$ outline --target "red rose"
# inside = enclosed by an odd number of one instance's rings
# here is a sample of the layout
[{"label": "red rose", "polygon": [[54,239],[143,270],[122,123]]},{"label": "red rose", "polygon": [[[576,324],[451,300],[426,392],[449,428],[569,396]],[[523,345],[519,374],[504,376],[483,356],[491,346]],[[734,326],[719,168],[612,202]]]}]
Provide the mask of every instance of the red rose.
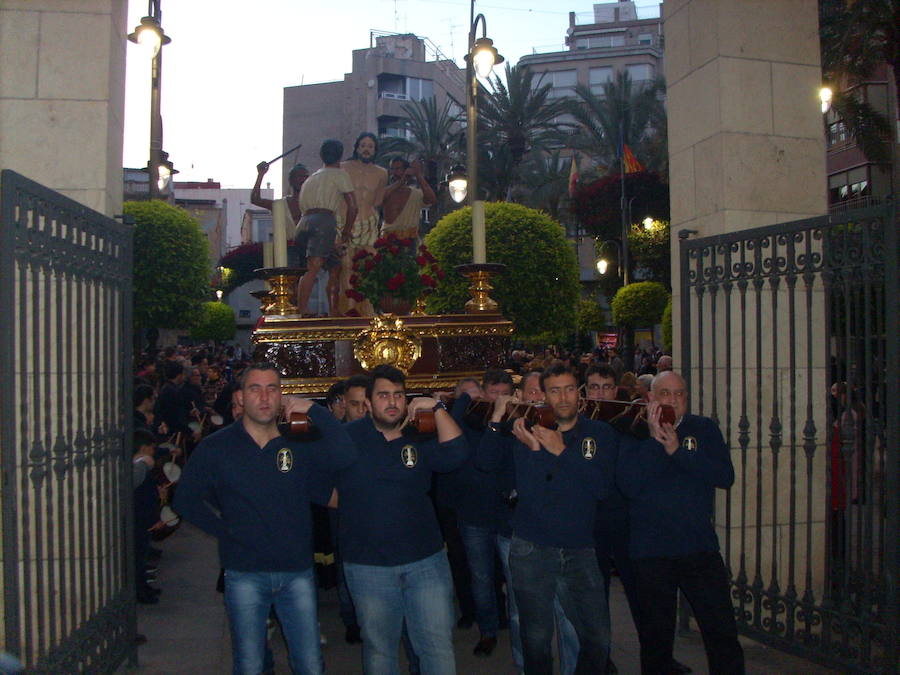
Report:
[{"label": "red rose", "polygon": [[436,272],[438,279],[443,280],[445,277],[446,276],[444,271],[440,269]]},{"label": "red rose", "polygon": [[361,294],[361,293],[354,289],[349,289],[345,291],[346,296],[351,299],[358,302],[365,300],[365,296]]},{"label": "red rose", "polygon": [[401,273],[397,273],[386,282],[386,286],[388,290],[395,291],[403,285],[406,281],[405,276]]},{"label": "red rose", "polygon": [[436,287],[437,283],[434,278],[427,274],[421,275],[421,280],[424,285],[432,288]]},{"label": "red rose", "polygon": [[368,256],[369,252],[364,249],[362,249],[359,251],[353,256],[352,261],[357,261],[362,259]]},{"label": "red rose", "polygon": [[428,262],[428,261],[424,256],[420,255],[416,257],[416,263],[420,266],[425,266]]},{"label": "red rose", "polygon": [[354,287],[358,285],[359,281],[359,276],[355,274],[351,275],[351,276],[349,280],[349,284]]},{"label": "red rose", "polygon": [[384,246],[388,243],[387,239],[383,237],[377,239],[374,243],[375,248],[380,248]]},{"label": "red rose", "polygon": [[388,248],[388,249],[391,254],[395,256],[399,254],[399,249],[397,246],[393,245]]},{"label": "red rose", "polygon": [[371,271],[375,266],[375,262],[370,258],[365,261],[364,266],[364,267],[366,271]]},{"label": "red rose", "polygon": [[412,247],[414,243],[413,239],[409,238],[405,238],[401,240],[400,239],[399,243],[401,246],[408,247]]},{"label": "red rose", "polygon": [[374,262],[376,263],[381,261],[382,260],[382,256],[381,253],[376,253],[373,258]]}]

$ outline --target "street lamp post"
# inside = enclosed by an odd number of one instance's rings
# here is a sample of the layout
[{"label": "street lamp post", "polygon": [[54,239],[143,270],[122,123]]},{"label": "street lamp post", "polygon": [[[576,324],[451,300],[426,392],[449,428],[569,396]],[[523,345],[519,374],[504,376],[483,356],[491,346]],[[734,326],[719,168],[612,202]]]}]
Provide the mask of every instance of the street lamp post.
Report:
[{"label": "street lamp post", "polygon": [[[474,0],[470,1],[470,27],[466,60],[466,100],[467,126],[466,130],[467,150],[467,184],[463,188],[457,171],[453,171],[454,176],[448,178],[451,194],[456,201],[461,201],[462,195],[467,194],[471,210],[473,250],[473,264],[458,266],[457,270],[472,281],[469,290],[473,298],[466,303],[466,311],[470,313],[497,312],[498,304],[488,296],[491,290],[490,279],[492,275],[500,273],[504,265],[486,263],[486,240],[484,203],[480,198],[478,188],[477,149],[477,111],[478,77],[487,78],[495,65],[502,63],[504,59],[493,46],[492,40],[486,37],[486,22],[484,14],[474,14]],[[480,21],[482,26],[482,37],[476,39],[477,28]]]},{"label": "street lamp post", "polygon": [[[474,264],[485,264],[486,258],[484,203],[480,198],[478,190],[477,155],[477,127],[478,113],[477,109],[478,77],[485,78],[489,76],[494,66],[502,63],[504,59],[493,46],[492,40],[486,37],[486,21],[483,14],[474,15],[474,0],[470,2],[470,29],[468,39],[468,52],[466,58],[466,77],[467,90],[466,94],[467,112],[467,190],[472,211],[473,259]],[[477,27],[480,20],[482,27],[482,37],[476,39]]]},{"label": "street lamp post", "polygon": [[[623,253],[619,241],[613,239],[605,240],[601,243],[600,248],[601,254],[606,245],[613,245],[616,250],[619,263],[618,276],[623,277]],[[608,262],[604,257],[599,257],[596,262],[596,269],[600,275],[604,275],[608,268]]]},{"label": "street lamp post", "polygon": [[161,26],[161,0],[148,0],[148,16],[143,17],[140,24],[128,37],[129,41],[140,45],[150,51],[151,59],[151,101],[150,124],[150,149],[148,165],[149,179],[149,195],[151,199],[157,199],[168,190],[169,182],[174,171],[167,155],[163,150],[163,132],[161,110],[161,72],[162,46],[171,42],[171,38],[166,36]]}]

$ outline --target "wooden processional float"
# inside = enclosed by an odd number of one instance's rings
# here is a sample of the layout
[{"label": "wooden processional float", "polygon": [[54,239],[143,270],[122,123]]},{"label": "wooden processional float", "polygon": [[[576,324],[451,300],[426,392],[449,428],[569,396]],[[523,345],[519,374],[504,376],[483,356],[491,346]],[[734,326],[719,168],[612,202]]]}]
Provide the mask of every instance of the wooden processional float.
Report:
[{"label": "wooden processional float", "polygon": [[406,374],[409,393],[451,389],[464,377],[480,378],[486,370],[505,366],[514,325],[500,314],[498,305],[490,296],[490,277],[502,271],[504,265],[486,263],[460,266],[457,270],[471,280],[465,314],[426,315],[421,302],[406,315],[382,314],[371,317],[301,317],[289,299],[303,269],[275,268],[258,271],[269,281],[270,291],[257,293],[264,316],[252,336],[254,359],[273,362],[281,373],[283,393],[314,397],[323,396],[332,384],[384,364],[394,365]]}]

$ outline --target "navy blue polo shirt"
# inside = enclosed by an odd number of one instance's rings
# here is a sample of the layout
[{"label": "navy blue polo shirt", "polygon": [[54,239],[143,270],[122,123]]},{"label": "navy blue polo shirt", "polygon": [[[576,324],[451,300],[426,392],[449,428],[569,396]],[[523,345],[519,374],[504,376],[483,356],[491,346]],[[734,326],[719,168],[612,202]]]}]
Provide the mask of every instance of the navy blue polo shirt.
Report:
[{"label": "navy blue polo shirt", "polygon": [[517,440],[513,446],[518,501],[513,518],[513,532],[515,536],[539,545],[557,548],[592,548],[594,544],[594,526],[598,500],[605,499],[613,482],[619,441],[618,434],[605,422],[591,420],[579,415],[574,428],[562,433],[566,448],[558,457],[543,448],[535,452]]},{"label": "navy blue polo shirt", "polygon": [[713,524],[715,488],[729,488],[734,483],[734,472],[730,454],[719,429],[709,418],[686,414],[676,428],[680,446],[670,457],[661,444],[652,438],[639,444],[626,446],[620,455],[617,467],[617,482],[628,500],[630,523],[630,553],[632,558],[677,557],[703,552],[715,552],[720,549]]},{"label": "navy blue polo shirt", "polygon": [[[477,469],[496,475],[496,484],[501,497],[495,505],[494,523],[498,534],[508,538],[512,535],[514,507],[509,503],[508,499],[516,488],[515,466],[512,447],[517,442],[515,438],[507,433],[493,430],[489,427],[487,431],[483,433],[476,449],[474,462]],[[504,494],[507,500],[503,500]]]},{"label": "navy blue polo shirt", "polygon": [[180,478],[173,506],[177,513],[218,539],[220,560],[223,568],[242,571],[304,571],[313,565],[310,503],[314,494],[323,494],[327,473],[351,464],[356,458],[357,450],[342,426],[325,408],[314,404],[309,412],[310,418],[322,432],[318,440],[296,441],[278,437],[261,447],[251,438],[240,420],[203,440],[193,452]]},{"label": "navy blue polo shirt", "polygon": [[455,402],[451,414],[463,431],[468,447],[468,452],[465,462],[457,469],[445,475],[452,506],[456,512],[458,521],[467,525],[494,530],[497,526],[497,517],[498,507],[502,504],[499,477],[496,471],[486,471],[477,466],[475,460],[475,451],[481,443],[485,431],[471,427],[464,419],[466,411],[472,399],[464,392]]},{"label": "navy blue polo shirt", "polygon": [[441,550],[443,543],[433,505],[428,495],[432,479],[432,472],[446,472],[457,468],[466,458],[467,444],[462,434],[449,442],[439,443],[435,437],[425,440],[404,436],[389,442],[376,428],[370,416],[348,423],[344,427],[359,449],[358,459],[351,465],[336,473],[335,482],[338,492],[339,544],[343,560],[348,563],[384,566],[395,566],[423,559]]}]

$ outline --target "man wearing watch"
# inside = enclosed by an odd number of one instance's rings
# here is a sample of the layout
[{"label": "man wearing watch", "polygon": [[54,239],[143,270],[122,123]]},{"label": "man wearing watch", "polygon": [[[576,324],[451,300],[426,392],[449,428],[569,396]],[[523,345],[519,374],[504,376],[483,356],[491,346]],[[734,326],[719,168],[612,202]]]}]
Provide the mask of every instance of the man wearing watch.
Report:
[{"label": "man wearing watch", "polygon": [[611,487],[618,448],[618,435],[605,423],[578,416],[578,382],[572,371],[560,364],[549,367],[541,376],[541,386],[555,414],[558,429],[553,430],[538,426],[528,429],[521,417],[513,423],[513,434],[518,441],[513,448],[518,502],[515,511],[509,561],[515,597],[518,606],[525,674],[553,672],[551,642],[554,631],[554,597],[558,597],[563,610],[575,628],[580,645],[576,673],[606,673],[610,638],[608,609],[605,602],[603,577],[596,560],[593,532],[597,501],[606,497]]},{"label": "man wearing watch", "polygon": [[[428,495],[433,473],[455,470],[467,456],[465,437],[442,403],[423,396],[406,403],[405,378],[400,370],[386,365],[373,369],[366,390],[366,402],[370,415],[344,426],[360,451],[357,462],[336,473],[333,481],[339,521],[339,538],[347,583],[355,605],[363,641],[363,669],[365,673],[390,673],[399,672],[398,651],[404,619],[414,652],[419,658],[422,672],[437,675],[455,674],[452,632],[454,621],[451,574],[433,506]],[[434,410],[437,438],[423,438],[403,432],[405,421],[420,410]]]}]

